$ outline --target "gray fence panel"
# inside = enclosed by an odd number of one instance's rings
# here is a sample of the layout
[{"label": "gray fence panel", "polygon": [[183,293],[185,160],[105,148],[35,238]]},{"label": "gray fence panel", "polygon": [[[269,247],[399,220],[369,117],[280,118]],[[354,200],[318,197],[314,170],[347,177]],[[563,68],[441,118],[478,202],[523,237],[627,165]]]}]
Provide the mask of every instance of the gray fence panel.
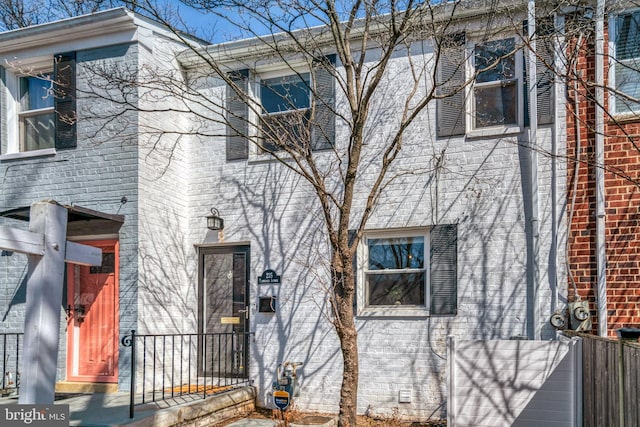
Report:
[{"label": "gray fence panel", "polygon": [[449,337],[449,391],[448,426],[453,427],[484,427],[518,426],[573,427],[581,423],[577,395],[580,391],[576,375],[579,362],[579,340],[563,341],[527,341],[523,340],[457,341]]}]

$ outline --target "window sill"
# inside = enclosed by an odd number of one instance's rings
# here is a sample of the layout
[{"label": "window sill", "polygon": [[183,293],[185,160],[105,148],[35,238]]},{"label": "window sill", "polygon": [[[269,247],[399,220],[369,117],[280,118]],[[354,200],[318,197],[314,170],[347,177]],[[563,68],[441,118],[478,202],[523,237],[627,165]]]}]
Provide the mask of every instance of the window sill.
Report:
[{"label": "window sill", "polygon": [[467,132],[466,136],[470,138],[491,137],[498,137],[518,134],[523,132],[523,128],[519,126],[509,126],[507,127],[490,127],[479,129],[475,129]]},{"label": "window sill", "polygon": [[640,122],[640,111],[636,112],[614,113],[612,118],[608,119],[610,124],[620,124],[635,123]]},{"label": "window sill", "polygon": [[284,150],[277,151],[272,154],[268,152],[263,151],[259,148],[256,149],[260,152],[250,152],[248,158],[248,162],[252,164],[268,163],[279,162],[288,162],[293,160],[293,156],[289,153]]},{"label": "window sill", "polygon": [[392,317],[400,318],[415,317],[420,317],[424,318],[430,316],[429,310],[423,306],[407,306],[403,307],[391,306],[379,306],[374,308],[370,306],[359,311],[356,316],[364,318],[377,317],[391,318]]},{"label": "window sill", "polygon": [[287,153],[283,153],[284,155],[277,157],[268,153],[251,153],[248,158],[248,163],[252,164],[269,163],[291,160],[291,156]]},{"label": "window sill", "polygon": [[24,152],[12,153],[5,154],[0,156],[0,162],[4,161],[15,160],[19,160],[33,158],[53,156],[57,154],[55,148],[47,148],[49,149],[44,149]]}]

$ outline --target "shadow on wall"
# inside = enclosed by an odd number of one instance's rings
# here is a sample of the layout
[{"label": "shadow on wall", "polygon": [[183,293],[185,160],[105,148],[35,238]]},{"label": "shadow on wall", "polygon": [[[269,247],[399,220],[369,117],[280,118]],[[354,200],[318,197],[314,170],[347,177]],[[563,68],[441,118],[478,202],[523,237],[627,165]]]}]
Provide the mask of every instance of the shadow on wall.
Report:
[{"label": "shadow on wall", "polygon": [[168,333],[196,333],[197,291],[188,269],[194,263],[188,259],[196,254],[186,254],[183,231],[177,225],[181,219],[176,212],[166,209],[155,213],[153,227],[150,221],[140,221],[140,240],[138,256],[139,262],[138,289],[138,317],[139,333],[161,334]]},{"label": "shadow on wall", "polygon": [[453,406],[450,417],[455,420],[455,426],[500,425],[513,426],[552,423],[559,426],[575,426],[576,409],[575,382],[575,353],[579,344],[575,341],[526,341],[522,340],[502,341],[451,341],[454,382],[451,388]]},{"label": "shadow on wall", "polygon": [[[3,249],[0,255],[0,260],[4,261],[4,265],[6,275],[2,281],[1,291],[3,292],[2,305],[3,310],[2,321],[3,323],[7,321],[14,311],[13,316],[20,317],[19,321],[23,321],[22,317],[24,314],[19,307],[24,305],[26,301],[27,272],[28,268],[27,257]],[[12,330],[11,326],[4,329],[14,332],[23,332],[23,326],[18,330]]]},{"label": "shadow on wall", "polygon": [[[259,398],[263,405],[270,403],[271,382],[275,380],[277,364],[285,362],[303,362],[304,366],[298,370],[301,387],[309,380],[324,377],[339,367],[339,347],[330,322],[332,317],[329,302],[329,249],[322,225],[322,215],[315,195],[309,185],[294,173],[276,162],[271,162],[264,165],[259,172],[243,181],[227,176],[222,188],[243,188],[223,202],[234,207],[233,211],[240,213],[229,224],[240,224],[234,234],[226,233],[235,240],[250,240],[252,257],[251,274],[251,302],[257,301],[259,296],[276,296],[276,310],[274,314],[255,313],[252,358],[259,388],[263,393]],[[281,275],[282,285],[257,285],[257,276],[267,269],[273,269]]]}]

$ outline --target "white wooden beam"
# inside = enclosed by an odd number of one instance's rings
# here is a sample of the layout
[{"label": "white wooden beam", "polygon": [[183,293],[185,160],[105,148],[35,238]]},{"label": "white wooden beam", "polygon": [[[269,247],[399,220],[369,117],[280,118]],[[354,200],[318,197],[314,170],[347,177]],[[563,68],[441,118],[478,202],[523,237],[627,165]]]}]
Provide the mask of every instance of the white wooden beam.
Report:
[{"label": "white wooden beam", "polygon": [[0,227],[0,249],[15,252],[31,255],[44,255],[44,234],[23,230],[5,227]]},{"label": "white wooden beam", "polygon": [[69,263],[78,264],[88,266],[100,266],[102,263],[102,249],[69,241],[67,241],[66,246],[65,261]]},{"label": "white wooden beam", "polygon": [[30,212],[30,231],[46,236],[43,256],[28,255],[28,270],[26,290],[25,325],[22,358],[21,383],[18,404],[53,404],[54,400],[60,328],[60,307],[62,302],[65,265],[64,264],[66,244],[67,209],[51,201],[43,201],[32,204]]}]

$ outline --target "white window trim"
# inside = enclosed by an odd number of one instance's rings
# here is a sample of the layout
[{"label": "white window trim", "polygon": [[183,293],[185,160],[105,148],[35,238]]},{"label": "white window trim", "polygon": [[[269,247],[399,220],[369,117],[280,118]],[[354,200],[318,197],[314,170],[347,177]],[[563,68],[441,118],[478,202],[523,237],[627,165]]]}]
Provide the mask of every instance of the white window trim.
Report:
[{"label": "white window trim", "polygon": [[[357,283],[356,301],[357,305],[357,316],[366,317],[426,317],[430,316],[431,299],[430,288],[431,261],[429,256],[431,252],[430,243],[430,228],[407,228],[403,229],[372,230],[364,232],[361,243],[358,245],[357,256],[357,269],[356,271]],[[366,266],[368,262],[368,246],[367,239],[410,237],[416,236],[422,236],[424,239],[425,285],[425,305],[379,306],[367,306]]]},{"label": "white window trim", "polygon": [[[280,67],[274,68],[273,66],[260,68],[258,70],[249,72],[249,79],[248,92],[253,104],[249,106],[248,113],[249,126],[248,135],[249,143],[248,162],[261,162],[274,160],[272,155],[261,150],[260,145],[260,125],[261,115],[257,112],[261,111],[261,81],[267,79],[289,76],[298,73],[308,73],[311,80],[313,78],[312,73],[306,66],[300,65],[296,65],[285,68]],[[284,151],[280,151],[277,156],[287,159],[291,156]]]},{"label": "white window trim", "polygon": [[6,118],[7,140],[7,152],[1,154],[6,155],[20,153],[19,121],[18,116],[21,108],[19,101],[19,76],[7,68],[5,73],[6,81],[6,89],[7,111]]},{"label": "white window trim", "polygon": [[[522,49],[518,49],[515,54],[516,82],[518,98],[517,113],[517,124],[503,125],[479,128],[475,128],[475,90],[476,85],[475,80],[475,46],[484,42],[477,40],[469,40],[466,46],[466,80],[474,79],[474,83],[467,86],[465,90],[466,106],[467,111],[466,118],[466,135],[471,138],[475,137],[498,136],[511,135],[524,132],[524,104],[523,81],[523,54]],[[513,38],[517,44],[517,36],[511,37],[503,37],[502,39]],[[486,83],[481,86],[487,87]],[[494,84],[499,84],[499,81]]]},{"label": "white window trim", "polygon": [[[609,52],[608,67],[608,83],[609,87],[614,88],[616,87],[616,74],[615,69],[617,62],[617,51],[616,47],[617,43],[617,20],[619,16],[629,14],[640,12],[640,9],[630,9],[619,13],[612,14],[609,19],[608,24],[608,48]],[[616,98],[616,94],[610,90],[609,95],[609,113],[618,120],[623,121],[626,119],[633,119],[637,120],[640,116],[640,109],[636,111],[617,113]]]},{"label": "white window trim", "polygon": [[[11,67],[5,68],[6,96],[7,103],[6,110],[6,125],[7,137],[6,152],[0,153],[0,161],[55,155],[56,151],[55,148],[48,148],[37,150],[25,151],[21,151],[22,144],[20,130],[20,122],[22,117],[27,117],[43,113],[55,111],[54,107],[50,107],[34,110],[30,110],[23,112],[20,100],[20,79],[23,77],[29,77],[30,75],[23,72],[18,73]],[[54,72],[43,65],[41,68],[30,70],[32,76],[41,73]]]},{"label": "white window trim", "polygon": [[54,156],[57,152],[55,148],[47,148],[45,149],[35,150],[23,152],[8,153],[6,154],[0,155],[0,162],[4,161],[13,160],[26,159],[30,158],[41,157]]}]

